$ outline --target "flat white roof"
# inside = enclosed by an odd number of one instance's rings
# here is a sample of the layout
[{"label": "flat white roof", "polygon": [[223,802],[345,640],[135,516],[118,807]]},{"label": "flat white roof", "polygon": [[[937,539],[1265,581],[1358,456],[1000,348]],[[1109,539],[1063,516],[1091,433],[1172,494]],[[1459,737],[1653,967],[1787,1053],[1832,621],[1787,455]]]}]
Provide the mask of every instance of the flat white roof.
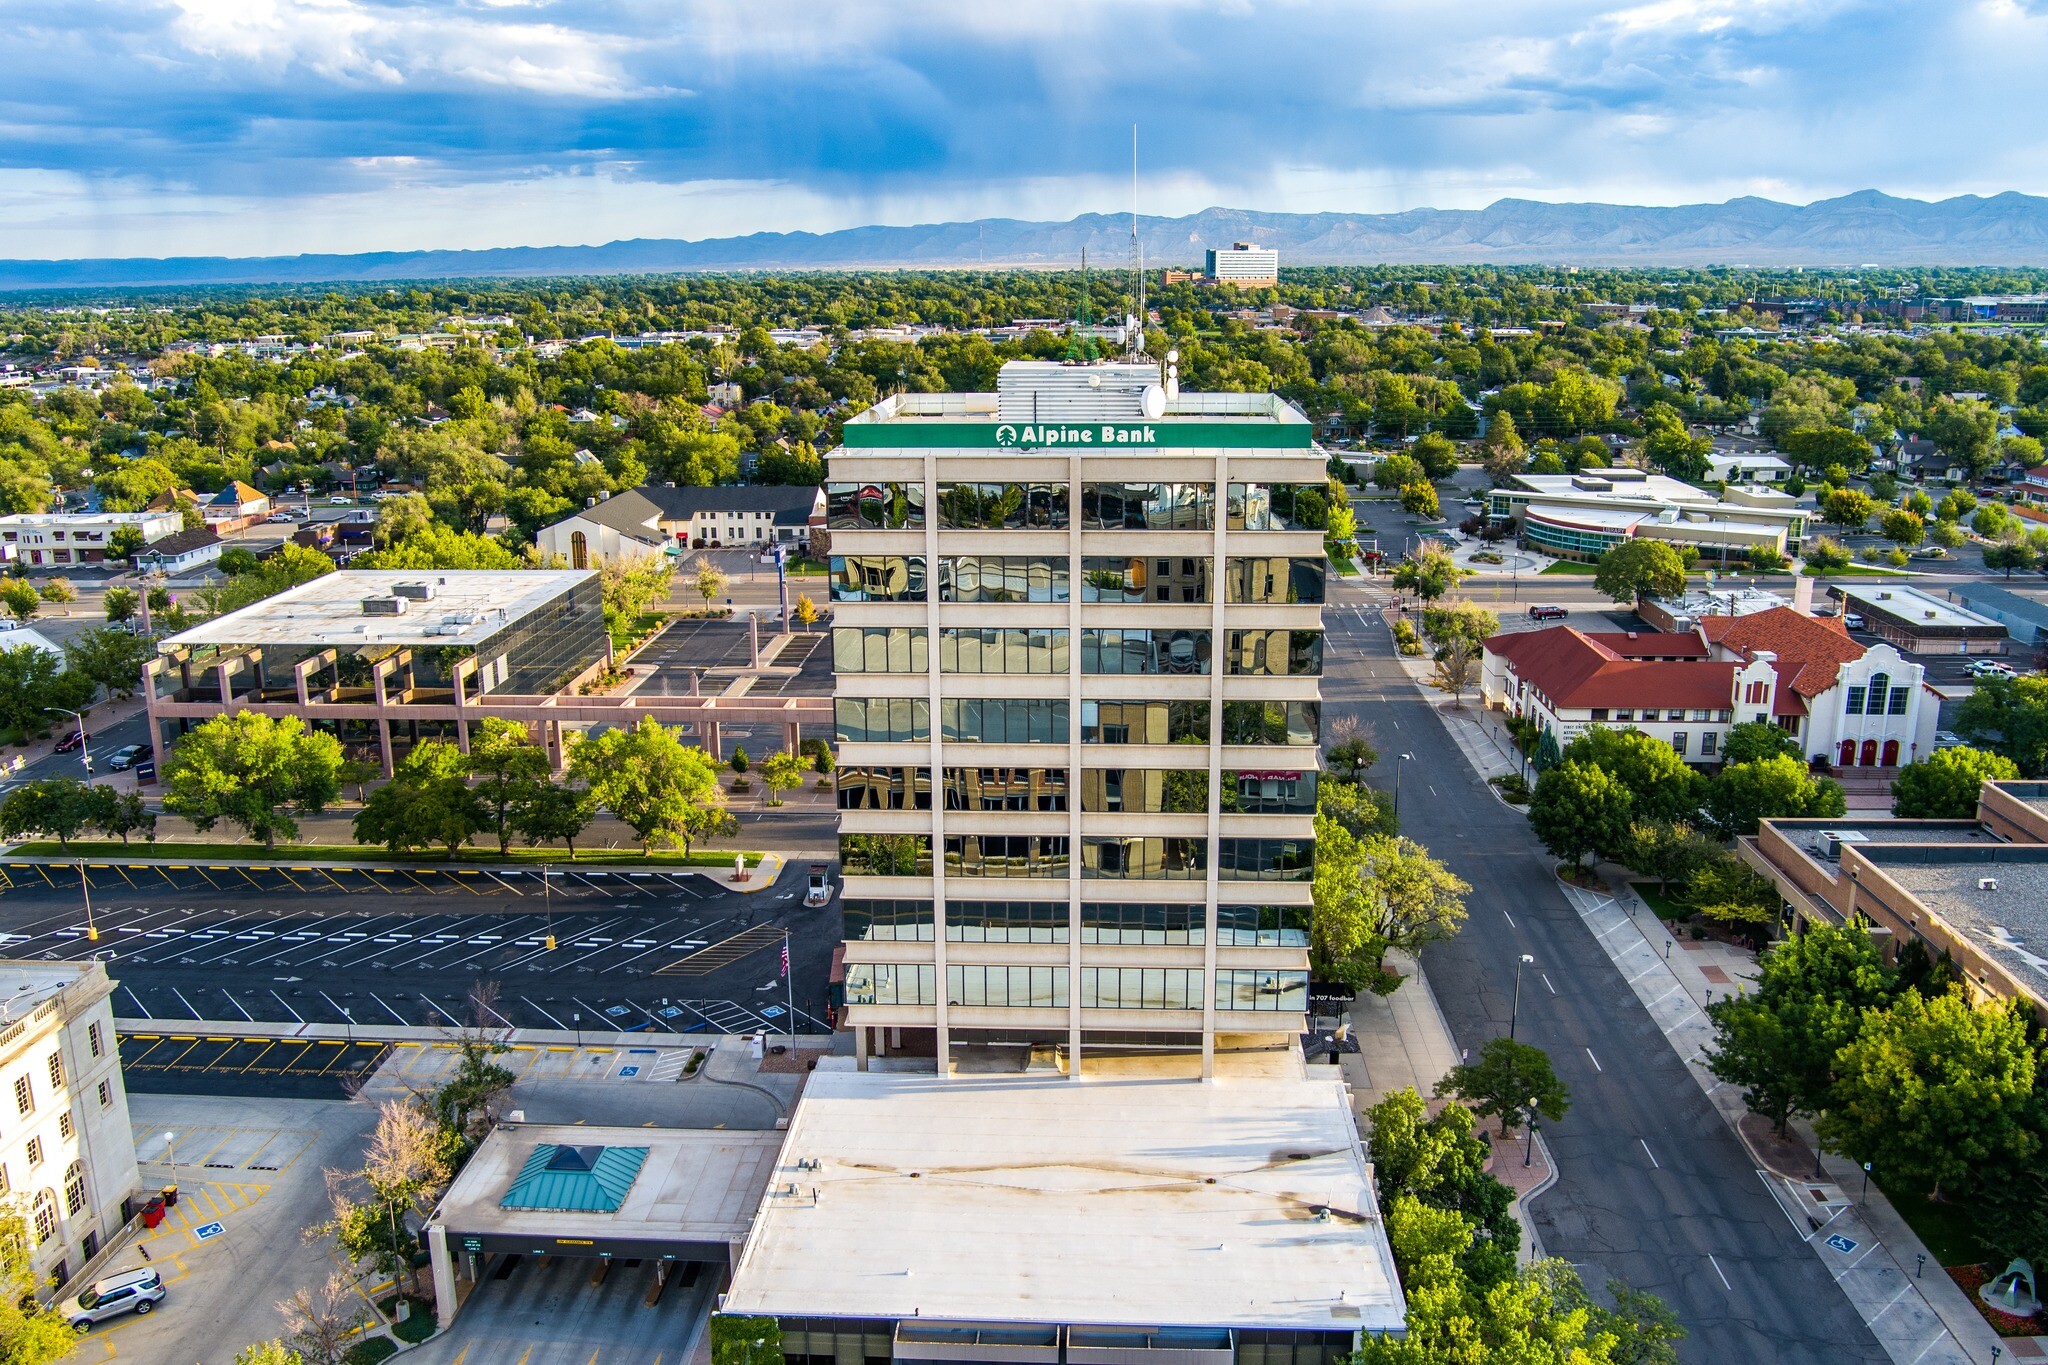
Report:
[{"label": "flat white roof", "polygon": [[724,1306],[727,1312],[795,1316],[911,1318],[940,1322],[1399,1331],[1406,1312],[1345,1091],[1339,1079],[1303,1075],[1194,1081],[862,1073],[834,1058],[813,1072]]},{"label": "flat white roof", "polygon": [[25,1017],[36,1007],[83,979],[91,971],[91,963],[53,962],[8,959],[0,961],[0,1026]]},{"label": "flat white roof", "polygon": [[[1588,469],[1579,474],[1523,474],[1515,476],[1515,483],[1528,491],[1546,495],[1579,498],[1644,500],[1695,505],[1713,505],[1718,500],[1708,491],[1659,473],[1623,469]],[[1588,483],[1610,483],[1609,488],[1587,487]]]},{"label": "flat white roof", "polygon": [[1939,626],[1961,626],[2002,629],[2000,623],[1920,589],[1901,586],[1859,586],[1839,585],[1837,589],[1845,600],[1858,605],[1890,613],[1916,624]]},{"label": "flat white roof", "polygon": [[[783,1142],[783,1134],[773,1131],[525,1124],[505,1124],[493,1130],[461,1172],[430,1220],[456,1232],[470,1234],[515,1234],[738,1243],[744,1239]],[[616,1212],[507,1209],[499,1205],[526,1162],[542,1144],[648,1148],[648,1154]]]},{"label": "flat white roof", "polygon": [[[172,636],[161,647],[216,645],[291,645],[326,646],[475,644],[582,581],[598,577],[596,570],[408,570],[341,570]],[[403,615],[365,616],[360,603],[367,598],[392,596],[397,584],[429,584],[436,595],[429,601],[407,601]]]}]

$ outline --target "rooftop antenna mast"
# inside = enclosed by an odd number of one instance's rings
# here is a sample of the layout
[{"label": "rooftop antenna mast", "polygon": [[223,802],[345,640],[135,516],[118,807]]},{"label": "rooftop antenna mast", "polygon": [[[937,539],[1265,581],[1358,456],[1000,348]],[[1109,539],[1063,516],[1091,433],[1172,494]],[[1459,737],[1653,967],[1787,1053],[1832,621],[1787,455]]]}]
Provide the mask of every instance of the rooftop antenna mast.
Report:
[{"label": "rooftop antenna mast", "polygon": [[1095,359],[1093,341],[1089,334],[1090,319],[1089,306],[1089,283],[1086,247],[1081,248],[1081,267],[1080,292],[1075,329],[1072,336],[1068,352],[1068,360],[1084,362]]},{"label": "rooftop antenna mast", "polygon": [[1133,190],[1131,226],[1132,255],[1135,274],[1135,300],[1136,310],[1129,323],[1128,332],[1129,356],[1135,360],[1144,354],[1144,328],[1148,319],[1145,290],[1146,280],[1138,220],[1138,126],[1134,123],[1132,131],[1132,178]]}]

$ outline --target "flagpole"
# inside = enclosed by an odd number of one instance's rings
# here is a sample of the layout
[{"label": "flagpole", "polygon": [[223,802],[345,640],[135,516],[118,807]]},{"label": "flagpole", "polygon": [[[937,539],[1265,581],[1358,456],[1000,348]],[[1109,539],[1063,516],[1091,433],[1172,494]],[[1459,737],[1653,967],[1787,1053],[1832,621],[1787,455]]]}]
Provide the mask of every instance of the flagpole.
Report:
[{"label": "flagpole", "polygon": [[793,973],[790,954],[791,940],[790,930],[786,928],[783,949],[783,969],[787,990],[787,1006],[789,1010],[790,1026],[790,1049],[792,1060],[796,1058],[798,1046],[796,1032],[796,1015],[794,1007]]}]

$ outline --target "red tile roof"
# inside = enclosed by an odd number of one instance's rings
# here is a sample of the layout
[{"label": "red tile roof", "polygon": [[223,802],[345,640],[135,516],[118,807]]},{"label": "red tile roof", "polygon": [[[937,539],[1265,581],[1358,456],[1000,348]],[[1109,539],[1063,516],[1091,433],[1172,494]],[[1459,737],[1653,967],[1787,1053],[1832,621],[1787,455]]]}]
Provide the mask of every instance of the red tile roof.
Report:
[{"label": "red tile roof", "polygon": [[1748,659],[1760,650],[1776,654],[1781,694],[1788,689],[1807,699],[1817,696],[1835,686],[1841,665],[1860,659],[1867,650],[1851,638],[1840,618],[1809,618],[1786,606],[1738,617],[1712,616],[1701,618],[1700,626],[1708,642]]},{"label": "red tile roof", "polygon": [[1518,678],[1543,694],[1555,708],[1677,708],[1722,710],[1732,706],[1735,663],[1703,661],[1653,662],[1624,659],[1609,645],[1570,626],[1495,635],[1485,643],[1486,650],[1511,662]]},{"label": "red tile roof", "polygon": [[1704,660],[1711,657],[1711,650],[1698,634],[1691,632],[1668,633],[1654,632],[1583,632],[1586,637],[1625,659],[1656,659],[1675,658]]}]

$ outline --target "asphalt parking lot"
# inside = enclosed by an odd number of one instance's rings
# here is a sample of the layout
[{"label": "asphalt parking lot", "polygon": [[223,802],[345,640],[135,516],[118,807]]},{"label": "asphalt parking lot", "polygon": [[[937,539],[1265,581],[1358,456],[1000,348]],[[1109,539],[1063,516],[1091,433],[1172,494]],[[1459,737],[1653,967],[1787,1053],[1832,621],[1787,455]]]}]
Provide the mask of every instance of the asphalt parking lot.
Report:
[{"label": "asphalt parking lot", "polygon": [[249,1038],[135,1032],[122,1035],[120,1042],[124,1079],[129,1090],[150,1093],[186,1093],[305,1099],[345,1099],[390,1050],[388,1044],[373,1041]]},{"label": "asphalt parking lot", "polygon": [[652,1263],[627,1260],[615,1263],[593,1284],[596,1262],[571,1258],[495,1256],[448,1333],[422,1347],[414,1358],[422,1365],[628,1365],[679,1365],[690,1360],[705,1325],[720,1276],[706,1268],[686,1264],[671,1270],[668,1284],[652,1307],[645,1302],[654,1280]]},{"label": "asphalt parking lot", "polygon": [[754,893],[737,893],[693,872],[554,867],[545,893],[538,870],[86,864],[93,909],[88,922],[76,864],[0,864],[0,952],[50,960],[110,956],[118,1017],[167,1026],[213,1019],[240,1024],[464,1027],[474,1024],[602,1033],[779,1031],[789,1028],[791,983],[780,975],[780,946],[789,931],[797,1027],[823,1032],[825,975],[839,931],[837,906],[804,908],[799,876]]}]

